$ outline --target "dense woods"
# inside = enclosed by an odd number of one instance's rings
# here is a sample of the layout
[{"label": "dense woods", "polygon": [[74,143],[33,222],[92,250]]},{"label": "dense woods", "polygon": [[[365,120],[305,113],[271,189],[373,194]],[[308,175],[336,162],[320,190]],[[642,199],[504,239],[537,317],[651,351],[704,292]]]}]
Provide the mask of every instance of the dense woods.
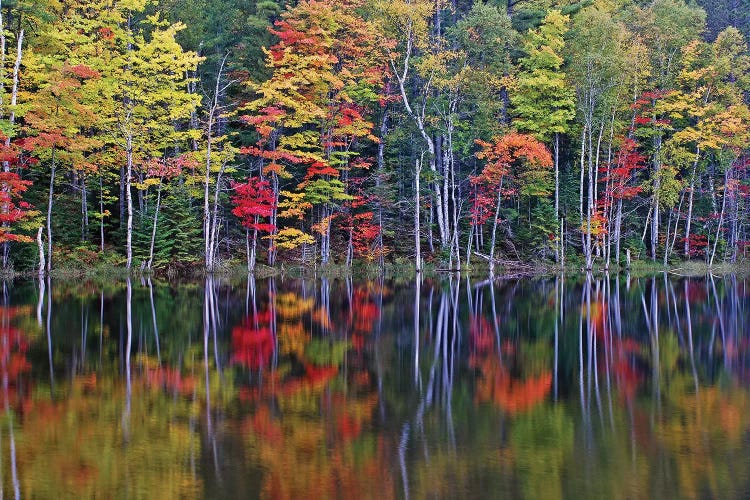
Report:
[{"label": "dense woods", "polygon": [[637,258],[665,265],[689,258],[712,265],[743,260],[749,242],[750,150],[750,2],[743,0],[688,2],[681,0],[512,0],[490,3],[435,0],[173,0],[1,0],[0,5],[0,239],[4,268],[41,272],[106,263],[142,270],[202,266],[211,272],[235,263],[278,265],[288,261],[329,265],[407,263],[453,270],[523,261],[574,265],[589,269],[617,267]]}]

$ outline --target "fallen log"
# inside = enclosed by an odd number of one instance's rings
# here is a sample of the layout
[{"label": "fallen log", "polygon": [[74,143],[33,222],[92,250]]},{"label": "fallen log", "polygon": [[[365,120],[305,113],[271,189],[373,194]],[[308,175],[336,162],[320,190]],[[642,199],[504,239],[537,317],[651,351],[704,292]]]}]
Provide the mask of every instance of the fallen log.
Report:
[{"label": "fallen log", "polygon": [[507,269],[534,269],[534,265],[527,264],[520,261],[514,260],[505,260],[496,258],[492,258],[488,255],[484,254],[474,251],[473,254],[489,262],[492,261],[497,265],[499,265]]}]

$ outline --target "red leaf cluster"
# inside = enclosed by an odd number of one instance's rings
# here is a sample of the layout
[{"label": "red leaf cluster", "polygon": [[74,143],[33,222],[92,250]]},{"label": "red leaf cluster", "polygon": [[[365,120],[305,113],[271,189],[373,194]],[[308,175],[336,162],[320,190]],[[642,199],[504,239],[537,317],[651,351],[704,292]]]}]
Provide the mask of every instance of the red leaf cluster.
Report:
[{"label": "red leaf cluster", "polygon": [[275,343],[272,331],[267,321],[261,321],[268,318],[268,314],[260,314],[255,318],[249,317],[244,320],[242,324],[232,329],[232,362],[238,364],[251,370],[257,370],[266,366],[272,358],[275,347]]},{"label": "red leaf cluster", "polygon": [[269,223],[263,223],[259,220],[264,217],[270,217],[276,207],[276,202],[274,193],[268,180],[253,177],[248,179],[246,183],[232,185],[235,193],[232,198],[232,202],[234,206],[232,213],[239,218],[243,226],[248,229],[255,230],[262,232],[273,232],[274,226]]}]

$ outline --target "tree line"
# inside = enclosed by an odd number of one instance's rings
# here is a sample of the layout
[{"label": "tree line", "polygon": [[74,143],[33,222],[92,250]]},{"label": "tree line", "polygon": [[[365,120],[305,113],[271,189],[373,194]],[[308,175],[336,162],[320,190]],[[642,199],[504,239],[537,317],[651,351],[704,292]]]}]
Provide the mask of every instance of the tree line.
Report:
[{"label": "tree line", "polygon": [[697,3],[680,0],[512,0],[490,3],[436,0],[199,0],[103,0],[45,1],[1,0],[0,5],[0,231],[4,266],[44,273],[60,267],[108,262],[144,270],[203,265],[209,272],[243,259],[251,272],[259,261],[271,265],[289,261],[326,264],[409,262],[457,271],[484,262],[492,273],[496,265],[537,262],[611,268],[639,259],[667,264],[690,258],[712,265],[744,259],[748,244],[750,54],[745,36],[750,31],[749,6],[741,0]]}]

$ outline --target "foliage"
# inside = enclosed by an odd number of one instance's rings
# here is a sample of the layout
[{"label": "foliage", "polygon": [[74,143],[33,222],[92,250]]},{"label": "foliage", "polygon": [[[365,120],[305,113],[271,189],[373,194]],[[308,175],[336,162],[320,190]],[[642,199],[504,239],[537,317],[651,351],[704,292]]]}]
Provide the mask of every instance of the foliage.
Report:
[{"label": "foliage", "polygon": [[153,238],[154,268],[197,263],[211,245],[219,262],[228,261],[261,242],[270,261],[318,258],[322,263],[406,259],[423,254],[427,261],[471,262],[472,256],[509,252],[516,260],[586,260],[586,265],[618,263],[620,241],[632,249],[650,246],[647,256],[667,262],[706,254],[736,263],[747,239],[750,124],[750,58],[746,1],[516,0],[501,3],[361,0],[88,0],[23,2],[3,3],[3,42],[0,48],[0,143],[3,264],[27,270],[39,259],[38,247],[27,245],[42,226],[42,252],[64,258],[99,253],[102,261],[149,260]]},{"label": "foliage", "polygon": [[261,222],[261,218],[267,218],[271,216],[275,208],[275,202],[273,193],[268,180],[262,180],[258,178],[249,178],[246,183],[234,185],[235,194],[232,199],[235,208],[231,212],[240,219],[244,227],[252,230],[271,233],[275,228],[274,224]]},{"label": "foliage", "polygon": [[522,196],[545,196],[550,194],[551,188],[550,168],[552,167],[552,158],[545,145],[527,134],[510,133],[504,136],[496,137],[492,143],[476,141],[483,148],[476,157],[486,160],[487,164],[480,175],[475,178],[475,182],[491,186],[495,189],[500,189],[504,180],[507,184],[504,189],[510,194],[518,194]]}]

